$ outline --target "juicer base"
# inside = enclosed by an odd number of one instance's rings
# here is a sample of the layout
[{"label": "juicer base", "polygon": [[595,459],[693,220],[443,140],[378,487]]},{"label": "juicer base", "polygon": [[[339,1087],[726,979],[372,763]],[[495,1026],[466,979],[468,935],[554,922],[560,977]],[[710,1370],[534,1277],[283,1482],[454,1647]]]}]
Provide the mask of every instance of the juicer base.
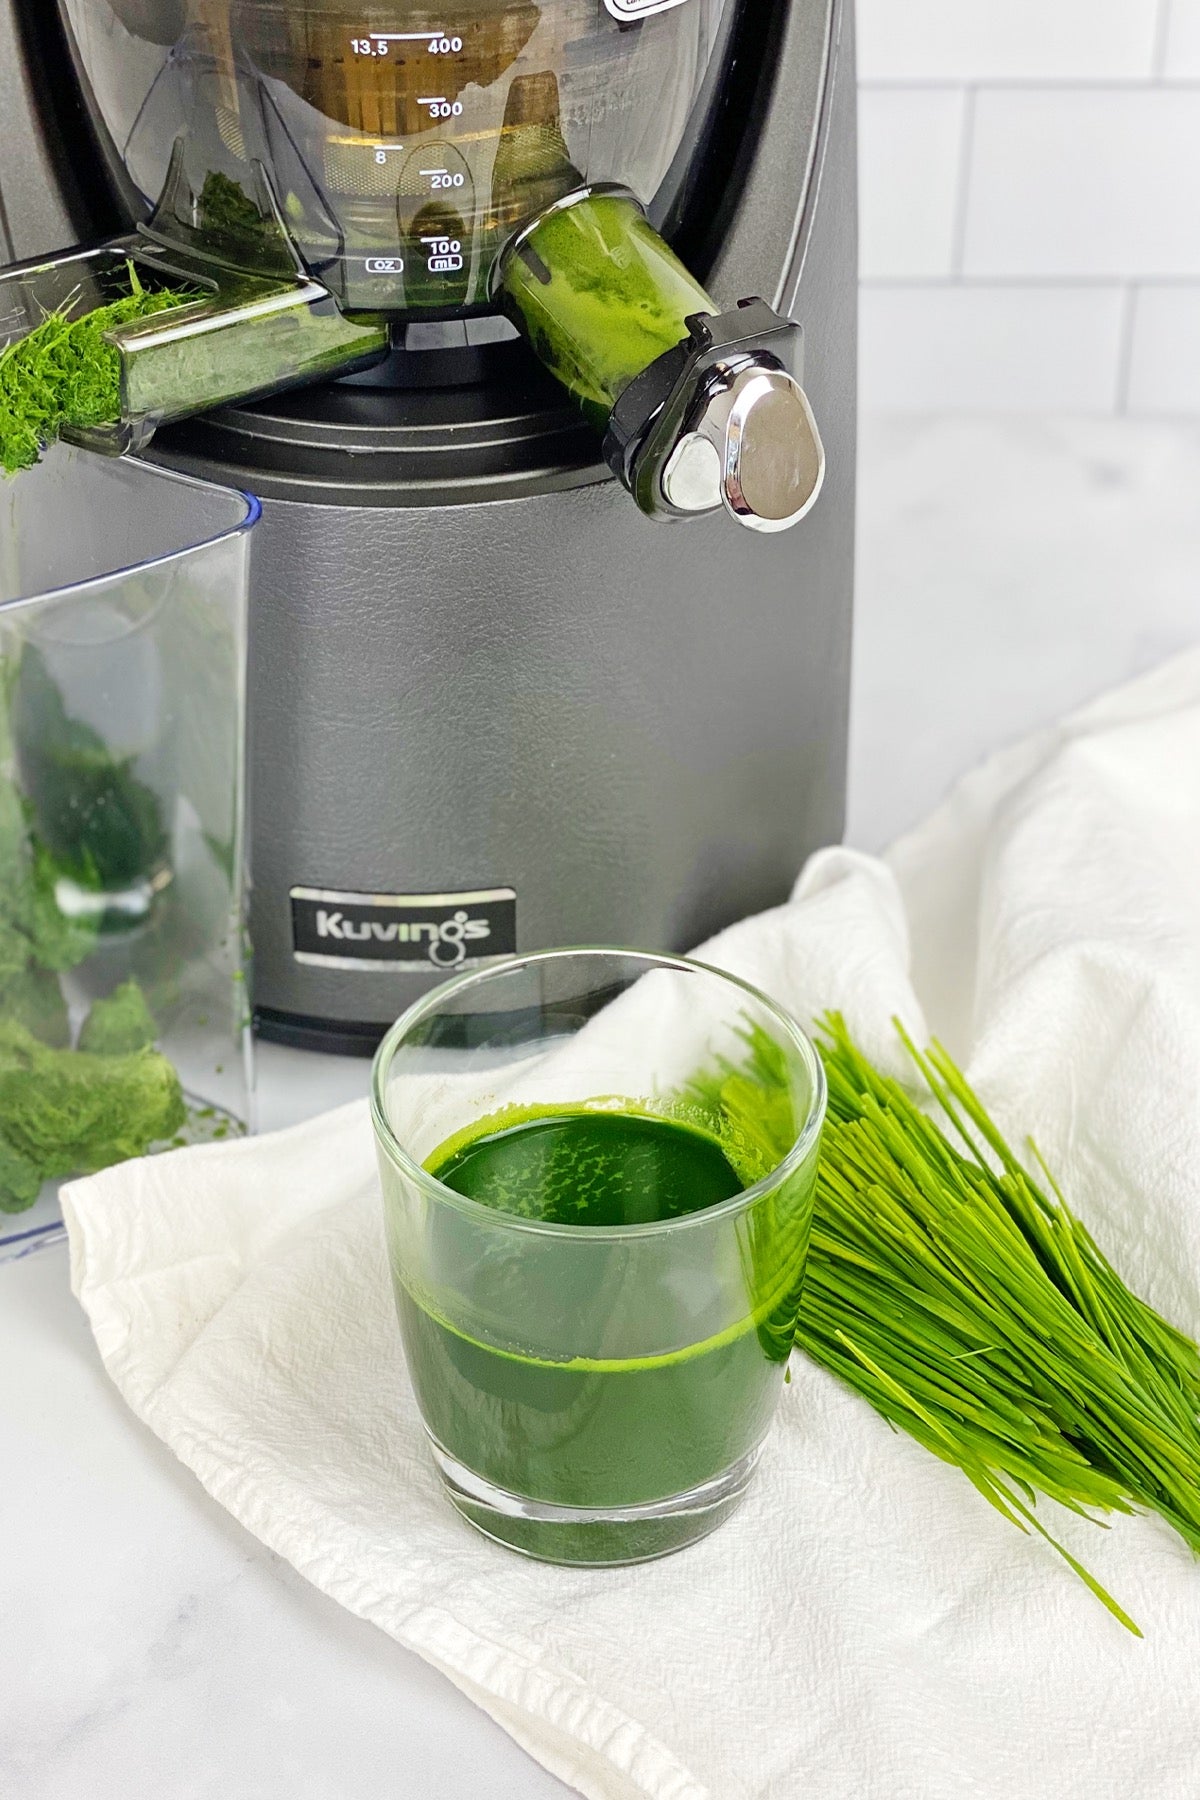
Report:
[{"label": "juicer base", "polygon": [[351,1023],[292,1014],[259,1007],[254,1014],[254,1033],[257,1039],[291,1048],[349,1057],[372,1058],[390,1024]]}]

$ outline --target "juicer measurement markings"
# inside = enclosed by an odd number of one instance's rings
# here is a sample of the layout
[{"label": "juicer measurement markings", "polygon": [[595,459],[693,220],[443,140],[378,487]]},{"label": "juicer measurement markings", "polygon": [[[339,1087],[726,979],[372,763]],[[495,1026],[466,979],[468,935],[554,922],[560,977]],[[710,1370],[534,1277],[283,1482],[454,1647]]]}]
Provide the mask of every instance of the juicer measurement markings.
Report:
[{"label": "juicer measurement markings", "polygon": [[420,169],[421,176],[430,178],[432,191],[453,188],[460,188],[465,185],[466,177],[461,171],[453,173],[443,167],[438,169]]},{"label": "juicer measurement markings", "polygon": [[445,95],[436,97],[418,97],[418,104],[427,107],[433,119],[460,117],[465,109],[462,101],[450,101]]},{"label": "juicer measurement markings", "polygon": [[445,237],[423,236],[420,241],[427,249],[427,265],[430,272],[453,272],[461,270],[463,266],[461,241]]},{"label": "juicer measurement markings", "polygon": [[451,36],[440,30],[409,33],[371,33],[364,37],[351,39],[352,49],[356,55],[375,56],[387,56],[391,44],[407,42],[425,42],[431,55],[459,54],[464,46],[461,36]]}]

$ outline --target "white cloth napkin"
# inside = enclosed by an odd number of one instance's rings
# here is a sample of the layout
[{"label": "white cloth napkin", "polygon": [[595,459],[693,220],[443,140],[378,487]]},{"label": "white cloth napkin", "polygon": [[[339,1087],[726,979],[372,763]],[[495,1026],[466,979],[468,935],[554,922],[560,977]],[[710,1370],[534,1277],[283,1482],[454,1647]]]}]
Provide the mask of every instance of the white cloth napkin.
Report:
[{"label": "white cloth napkin", "polygon": [[[272,1138],[180,1152],[73,1184],[66,1195],[74,1283],[109,1371],[130,1405],[243,1524],[329,1594],[441,1668],[551,1770],[595,1800],[1132,1800],[1193,1800],[1200,1788],[1200,1566],[1157,1519],[1120,1519],[1106,1532],[1041,1503],[1048,1523],[1140,1621],[1144,1643],[1125,1634],[1046,1547],[998,1518],[966,1483],[805,1362],[798,1362],[755,1489],[739,1516],[699,1547],[655,1565],[601,1573],[530,1565],[474,1536],[441,1498],[422,1441],[392,1312],[367,1111],[356,1105]],[[883,862],[836,849],[812,859],[789,905],[726,932],[705,954],[763,986],[802,1017],[838,1005],[874,1055],[892,1058],[891,1013],[942,1034],[1014,1139],[1032,1130],[1075,1205],[1130,1281],[1189,1330],[1200,1333],[1200,651],[991,762]]]}]

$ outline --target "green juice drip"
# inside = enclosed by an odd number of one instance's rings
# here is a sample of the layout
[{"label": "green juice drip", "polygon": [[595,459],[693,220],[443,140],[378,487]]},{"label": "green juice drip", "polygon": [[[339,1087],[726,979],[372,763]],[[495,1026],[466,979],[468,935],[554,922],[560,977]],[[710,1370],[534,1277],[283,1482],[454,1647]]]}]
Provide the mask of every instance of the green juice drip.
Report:
[{"label": "green juice drip", "polygon": [[[791,1338],[762,1331],[748,1293],[745,1323],[671,1355],[586,1365],[544,1361],[491,1348],[434,1317],[418,1303],[400,1278],[396,1290],[409,1367],[424,1417],[441,1448],[480,1477],[512,1493],[560,1505],[600,1508],[642,1504],[689,1491],[738,1463],[759,1445],[772,1418]],[[524,1118],[506,1128],[483,1120],[472,1138],[450,1140],[426,1165],[446,1186],[486,1207],[552,1224],[601,1229],[680,1219],[731,1198],[744,1185],[715,1138],[683,1124],[635,1112],[575,1111]],[[642,1296],[625,1260],[627,1240],[616,1240],[609,1263],[597,1263],[596,1292],[609,1283],[630,1341],[653,1339],[649,1323],[662,1299],[652,1284]]]}]

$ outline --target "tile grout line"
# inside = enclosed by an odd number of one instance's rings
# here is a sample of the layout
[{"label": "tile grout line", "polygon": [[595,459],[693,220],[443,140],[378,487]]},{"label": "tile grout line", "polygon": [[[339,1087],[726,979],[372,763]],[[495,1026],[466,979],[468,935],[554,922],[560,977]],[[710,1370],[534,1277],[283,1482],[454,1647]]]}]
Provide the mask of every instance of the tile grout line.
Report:
[{"label": "tile grout line", "polygon": [[963,90],[963,111],[958,150],[958,165],[953,226],[951,240],[950,275],[953,281],[961,281],[964,273],[971,181],[974,153],[977,90],[974,84],[968,84]]},{"label": "tile grout line", "polygon": [[1122,299],[1119,332],[1119,339],[1114,400],[1114,412],[1119,416],[1127,415],[1130,409],[1135,333],[1138,302],[1138,287],[1132,280],[1127,283]]},{"label": "tile grout line", "polygon": [[860,78],[858,85],[863,90],[877,92],[908,92],[912,93],[957,91],[968,85],[979,91],[991,93],[1083,94],[1090,93],[1124,94],[1154,92],[1163,89],[1184,92],[1200,92],[1200,77],[1193,75],[1172,76],[1164,74],[1142,74],[1127,78],[1113,77],[1032,76],[1027,78],[974,76],[933,76],[925,78],[910,76]]},{"label": "tile grout line", "polygon": [[1170,275],[1147,271],[1112,271],[1096,274],[1016,273],[983,273],[956,275],[868,275],[860,278],[860,287],[872,289],[937,289],[960,288],[966,291],[982,290],[1087,291],[1123,289],[1131,280],[1139,287],[1200,293],[1200,275]]},{"label": "tile grout line", "polygon": [[1173,0],[1158,0],[1152,51],[1152,76],[1157,83],[1165,82],[1171,23]]}]

